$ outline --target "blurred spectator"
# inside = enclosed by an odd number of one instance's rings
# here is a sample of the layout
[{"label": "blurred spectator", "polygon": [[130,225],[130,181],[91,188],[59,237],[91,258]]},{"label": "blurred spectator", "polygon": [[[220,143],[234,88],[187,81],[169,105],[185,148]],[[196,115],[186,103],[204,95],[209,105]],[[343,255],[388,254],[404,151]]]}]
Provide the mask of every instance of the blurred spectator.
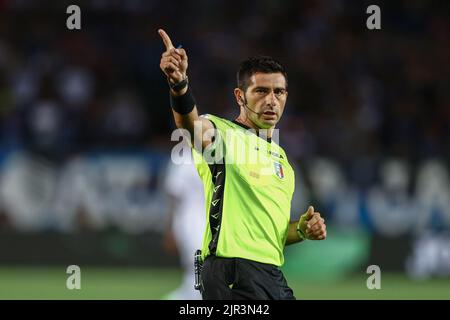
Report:
[{"label": "blurred spectator", "polygon": [[164,188],[171,204],[169,207],[169,222],[165,236],[165,244],[166,250],[178,253],[182,267],[184,272],[182,282],[179,287],[168,295],[168,299],[181,300],[201,300],[201,296],[199,291],[194,290],[195,277],[194,276],[194,254],[196,250],[201,249],[203,236],[206,224],[205,201],[203,186],[197,172],[191,155],[187,154],[183,158],[185,162],[181,164],[170,163],[167,169],[165,184]]}]

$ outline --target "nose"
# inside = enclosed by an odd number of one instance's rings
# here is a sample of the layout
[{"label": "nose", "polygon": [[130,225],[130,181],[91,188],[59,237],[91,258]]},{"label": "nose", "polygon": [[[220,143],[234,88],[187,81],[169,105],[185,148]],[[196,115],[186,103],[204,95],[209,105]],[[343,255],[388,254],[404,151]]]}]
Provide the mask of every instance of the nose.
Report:
[{"label": "nose", "polygon": [[272,107],[276,106],[276,100],[275,93],[272,91],[271,93],[267,95],[267,99],[266,101],[267,105]]}]

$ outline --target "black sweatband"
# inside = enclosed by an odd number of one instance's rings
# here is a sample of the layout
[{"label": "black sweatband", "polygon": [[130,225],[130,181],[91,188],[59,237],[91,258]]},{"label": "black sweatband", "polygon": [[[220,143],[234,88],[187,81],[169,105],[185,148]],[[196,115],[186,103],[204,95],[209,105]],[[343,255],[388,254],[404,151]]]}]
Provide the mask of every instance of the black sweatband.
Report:
[{"label": "black sweatband", "polygon": [[171,93],[170,96],[170,104],[173,110],[182,115],[186,115],[188,114],[193,110],[196,103],[195,99],[191,91],[189,85],[186,92],[186,93],[180,96],[173,97]]}]

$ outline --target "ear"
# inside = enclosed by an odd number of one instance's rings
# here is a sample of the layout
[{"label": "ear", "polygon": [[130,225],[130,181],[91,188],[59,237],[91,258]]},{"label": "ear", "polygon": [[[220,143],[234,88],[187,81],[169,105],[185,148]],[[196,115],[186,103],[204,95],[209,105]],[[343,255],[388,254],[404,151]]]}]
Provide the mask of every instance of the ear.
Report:
[{"label": "ear", "polygon": [[238,106],[243,106],[243,99],[242,97],[243,93],[241,89],[240,88],[236,88],[234,89],[234,93],[237,103],[240,105]]}]

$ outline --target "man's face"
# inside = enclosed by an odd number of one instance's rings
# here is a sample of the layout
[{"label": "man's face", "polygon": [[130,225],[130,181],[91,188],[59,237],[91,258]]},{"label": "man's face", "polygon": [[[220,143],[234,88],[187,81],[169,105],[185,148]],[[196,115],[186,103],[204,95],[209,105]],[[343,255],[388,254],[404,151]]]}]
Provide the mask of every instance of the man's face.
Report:
[{"label": "man's face", "polygon": [[245,108],[248,118],[258,127],[262,129],[267,129],[275,127],[275,126],[281,118],[286,102],[288,93],[286,87],[286,81],[282,73],[255,73],[249,80],[250,84],[246,91],[244,96],[243,92],[239,90],[241,97],[241,101],[246,101],[248,107],[255,112],[252,112]]}]

